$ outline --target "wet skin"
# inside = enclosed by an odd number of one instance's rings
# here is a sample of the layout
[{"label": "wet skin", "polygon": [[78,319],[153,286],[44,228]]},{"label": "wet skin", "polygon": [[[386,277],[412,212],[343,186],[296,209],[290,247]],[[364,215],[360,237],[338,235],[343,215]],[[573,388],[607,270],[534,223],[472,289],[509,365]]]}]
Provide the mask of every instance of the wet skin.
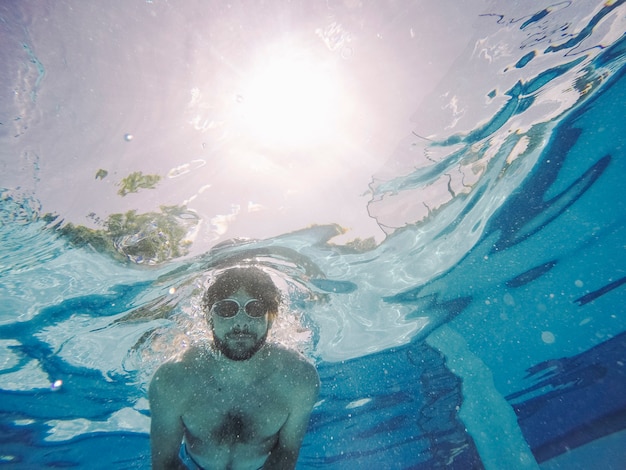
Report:
[{"label": "wet skin", "polygon": [[[151,429],[153,468],[183,468],[178,455],[180,445],[183,440],[190,455],[200,466],[209,469],[294,468],[301,443],[307,428],[310,413],[318,395],[319,379],[314,366],[297,353],[277,345],[264,343],[270,325],[267,315],[260,318],[250,318],[241,309],[235,317],[225,318],[212,315],[212,327],[216,345],[220,344],[218,351],[201,348],[190,348],[179,362],[166,363],[158,369],[151,383],[149,394],[152,418]],[[240,290],[229,297],[243,305],[251,298],[245,291]]]}]

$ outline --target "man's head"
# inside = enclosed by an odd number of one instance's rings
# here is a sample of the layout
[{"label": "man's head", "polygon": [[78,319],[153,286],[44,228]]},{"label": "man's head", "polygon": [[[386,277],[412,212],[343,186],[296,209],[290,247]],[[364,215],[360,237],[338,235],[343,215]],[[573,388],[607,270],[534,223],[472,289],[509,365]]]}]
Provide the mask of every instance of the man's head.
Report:
[{"label": "man's head", "polygon": [[264,345],[270,325],[277,314],[280,298],[280,292],[268,274],[255,267],[240,267],[229,269],[219,274],[207,290],[203,298],[203,308],[208,317],[208,321],[212,331],[215,345],[227,358],[234,360],[245,360],[250,358]]}]

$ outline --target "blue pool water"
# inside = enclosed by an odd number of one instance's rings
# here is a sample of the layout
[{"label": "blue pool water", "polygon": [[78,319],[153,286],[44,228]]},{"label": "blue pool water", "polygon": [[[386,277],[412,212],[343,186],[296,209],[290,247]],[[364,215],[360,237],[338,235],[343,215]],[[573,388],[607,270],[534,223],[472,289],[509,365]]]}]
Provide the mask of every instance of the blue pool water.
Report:
[{"label": "blue pool water", "polygon": [[[0,184],[0,462],[10,468],[150,468],[148,382],[157,365],[206,337],[198,300],[211,272],[228,264],[254,261],[265,266],[283,289],[287,303],[272,339],[302,350],[317,366],[323,384],[297,468],[621,469],[626,455],[626,214],[622,179],[626,172],[625,1],[533,2],[525,5],[473,2],[461,8],[445,2],[365,5],[354,2],[288,3],[177,6],[157,1],[99,5],[94,2],[7,2],[0,7],[3,46]],[[274,33],[272,20],[283,35],[318,45],[350,79],[355,114],[333,124],[342,136],[300,147],[292,141],[249,140],[233,108],[253,100],[245,92],[224,105],[231,78],[245,75],[246,53],[232,45],[239,42],[251,48]],[[120,194],[121,179],[135,171],[162,175],[161,181]],[[152,214],[114,233],[114,213]],[[365,113],[380,110],[378,122]],[[288,160],[285,147],[299,159]]]}]

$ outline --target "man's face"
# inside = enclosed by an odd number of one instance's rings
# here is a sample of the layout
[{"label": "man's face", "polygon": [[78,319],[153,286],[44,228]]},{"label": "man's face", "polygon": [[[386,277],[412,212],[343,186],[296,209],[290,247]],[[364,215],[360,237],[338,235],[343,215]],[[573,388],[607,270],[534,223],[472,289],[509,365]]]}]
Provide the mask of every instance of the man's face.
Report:
[{"label": "man's face", "polygon": [[269,325],[268,317],[267,313],[257,318],[251,317],[245,313],[243,306],[253,298],[244,289],[240,289],[226,299],[231,300],[235,300],[242,306],[234,317],[224,318],[212,311],[210,323],[216,348],[225,355],[229,359],[238,361],[250,359],[264,344],[268,333]]}]

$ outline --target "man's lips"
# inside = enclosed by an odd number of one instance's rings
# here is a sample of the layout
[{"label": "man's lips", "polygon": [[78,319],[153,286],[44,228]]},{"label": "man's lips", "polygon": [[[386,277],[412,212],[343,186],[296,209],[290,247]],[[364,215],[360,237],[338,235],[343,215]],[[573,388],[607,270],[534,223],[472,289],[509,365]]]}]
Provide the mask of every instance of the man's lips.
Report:
[{"label": "man's lips", "polygon": [[236,340],[239,340],[254,339],[255,335],[254,335],[250,333],[242,332],[232,332],[227,335],[228,338]]}]

